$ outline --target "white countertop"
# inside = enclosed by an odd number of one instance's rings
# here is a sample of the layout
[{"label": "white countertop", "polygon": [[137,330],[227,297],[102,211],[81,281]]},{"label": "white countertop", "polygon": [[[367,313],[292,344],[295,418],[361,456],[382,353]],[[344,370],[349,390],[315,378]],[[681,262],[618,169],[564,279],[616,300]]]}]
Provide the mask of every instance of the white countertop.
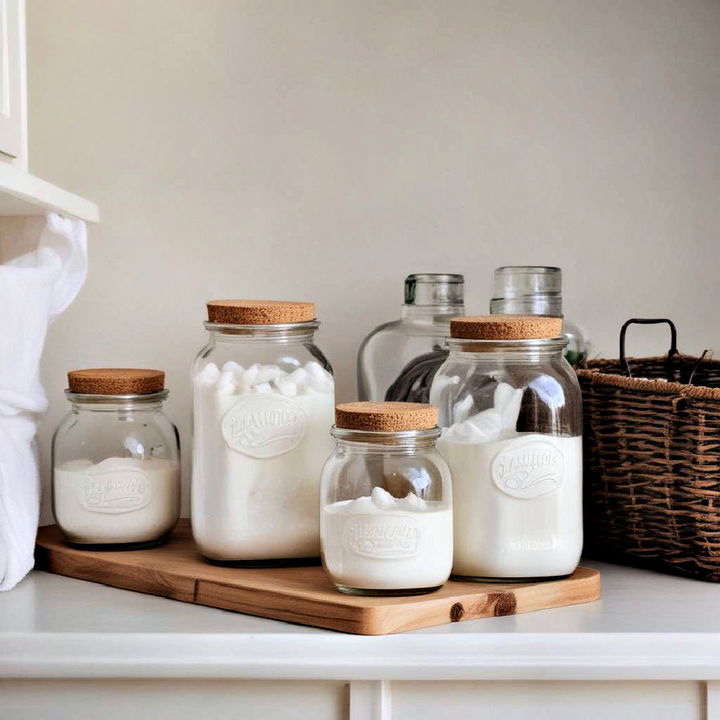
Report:
[{"label": "white countertop", "polygon": [[12,591],[0,594],[0,677],[215,677],[295,679],[300,678],[359,680],[396,679],[720,679],[720,585],[601,563],[587,563],[602,570],[603,599],[593,603],[512,616],[474,620],[389,636],[365,637],[312,628],[203,607],[35,571]]}]

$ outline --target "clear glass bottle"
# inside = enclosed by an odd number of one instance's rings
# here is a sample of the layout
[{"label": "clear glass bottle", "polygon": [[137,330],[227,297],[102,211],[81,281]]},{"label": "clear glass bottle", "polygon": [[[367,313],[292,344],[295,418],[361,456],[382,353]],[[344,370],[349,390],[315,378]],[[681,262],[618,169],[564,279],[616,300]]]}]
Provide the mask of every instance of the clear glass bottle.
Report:
[{"label": "clear glass bottle", "polygon": [[193,371],[194,399],[194,423],[191,520],[194,538],[203,556],[213,563],[244,565],[298,564],[320,555],[319,504],[320,470],[333,445],[329,432],[334,417],[334,383],[331,366],[313,340],[318,327],[314,304],[271,301],[220,300],[208,303],[208,342],[196,358]]},{"label": "clear glass bottle", "polygon": [[[533,315],[563,317],[562,296],[562,270],[557,267],[529,266],[506,266],[495,269],[494,278],[494,290],[490,305],[490,314]],[[589,341],[585,332],[575,324],[564,318],[563,323],[563,333],[568,341],[565,353],[566,360],[574,367],[583,363],[587,358],[589,350]]]},{"label": "clear glass bottle", "polygon": [[434,447],[439,434],[436,410],[425,403],[360,403],[339,404],[332,433],[337,443],[322,472],[321,511],[322,554],[324,567],[339,590],[349,594],[372,595],[410,595],[430,592],[445,584],[451,571],[453,542],[451,484],[448,465]]},{"label": "clear glass bottle", "polygon": [[563,355],[568,340],[561,334],[562,318],[494,315],[453,320],[449,358],[435,376],[430,400],[439,410],[439,422],[444,431],[437,447],[450,465],[453,481],[455,537],[454,575],[473,580],[524,580],[565,576],[576,570],[582,547],[582,413],[580,388],[575,373]]},{"label": "clear glass bottle", "polygon": [[120,369],[94,369],[68,372],[69,386],[65,393],[72,407],[58,426],[52,440],[52,491],[53,511],[58,525],[70,543],[88,549],[135,549],[157,545],[165,541],[176,524],[180,511],[180,449],[177,429],[164,413],[162,407],[168,393],[164,388],[164,373],[152,370]]},{"label": "clear glass bottle", "polygon": [[357,364],[358,396],[361,401],[400,401],[427,402],[433,376],[447,356],[445,342],[449,335],[449,322],[452,317],[464,314],[464,280],[461,274],[412,274],[405,279],[405,299],[400,319],[379,326],[365,338],[359,350]]}]

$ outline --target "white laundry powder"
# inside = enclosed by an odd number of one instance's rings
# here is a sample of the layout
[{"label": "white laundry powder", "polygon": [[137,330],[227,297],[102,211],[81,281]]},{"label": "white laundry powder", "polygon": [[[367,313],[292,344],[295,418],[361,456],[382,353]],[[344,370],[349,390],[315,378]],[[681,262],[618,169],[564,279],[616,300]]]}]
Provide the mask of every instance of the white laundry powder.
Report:
[{"label": "white laundry powder", "polygon": [[54,468],[54,511],[57,522],[69,540],[79,544],[117,544],[150,542],[166,536],[176,524],[180,507],[180,469],[177,462],[156,458],[147,459],[112,457],[95,464],[86,459],[70,461]]},{"label": "white laundry powder", "polygon": [[273,365],[254,365],[246,369],[233,362],[226,363],[221,370],[212,362],[196,375],[194,382],[194,430],[192,496],[192,524],[194,537],[204,557],[219,561],[255,561],[315,557],[320,554],[319,509],[319,486],[321,469],[334,444],[329,432],[334,419],[334,382],[331,374],[314,360],[288,373]]},{"label": "white laundry powder", "polygon": [[453,410],[454,425],[444,430],[437,447],[450,466],[453,486],[455,547],[453,573],[460,576],[494,578],[523,578],[561,576],[573,572],[578,564],[583,542],[582,519],[582,438],[532,433],[517,433],[516,428],[523,390],[501,382],[495,390],[493,408],[471,415],[472,400],[456,404]]},{"label": "white laundry powder", "polygon": [[452,512],[449,504],[436,501],[424,501],[412,492],[404,498],[396,498],[380,487],[375,487],[371,495],[327,505],[322,512],[323,559],[326,569],[335,583],[349,588],[379,590],[406,590],[438,587],[448,579],[452,564]]}]

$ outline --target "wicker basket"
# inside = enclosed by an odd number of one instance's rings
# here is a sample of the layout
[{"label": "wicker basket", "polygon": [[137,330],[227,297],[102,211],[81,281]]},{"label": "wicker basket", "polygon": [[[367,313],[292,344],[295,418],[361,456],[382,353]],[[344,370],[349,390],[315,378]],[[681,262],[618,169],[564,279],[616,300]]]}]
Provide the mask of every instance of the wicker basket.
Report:
[{"label": "wicker basket", "polygon": [[640,566],[712,581],[720,581],[720,362],[678,354],[672,322],[673,344],[668,356],[624,359],[624,337],[627,326],[633,322],[654,323],[667,320],[631,320],[622,327],[620,360],[595,360],[577,372],[583,393],[584,415],[585,523],[585,554],[598,559]]}]

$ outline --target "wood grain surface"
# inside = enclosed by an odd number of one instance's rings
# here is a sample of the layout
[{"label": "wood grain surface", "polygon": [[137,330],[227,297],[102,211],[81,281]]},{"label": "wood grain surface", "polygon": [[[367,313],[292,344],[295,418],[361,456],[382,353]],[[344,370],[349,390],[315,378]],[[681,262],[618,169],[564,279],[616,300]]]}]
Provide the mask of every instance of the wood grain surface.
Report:
[{"label": "wood grain surface", "polygon": [[593,601],[600,598],[600,573],[582,566],[569,578],[537,583],[477,583],[450,581],[440,589],[427,595],[408,597],[365,597],[344,595],[336,590],[320,566],[277,568],[229,568],[210,565],[201,558],[193,543],[188,522],[182,519],[169,542],[161,547],[143,550],[110,552],[94,552],[69,547],[57,526],[39,528],[35,567],[54,573],[116,587],[259,616],[363,635],[388,634],[448,623],[495,616],[508,615]]}]

